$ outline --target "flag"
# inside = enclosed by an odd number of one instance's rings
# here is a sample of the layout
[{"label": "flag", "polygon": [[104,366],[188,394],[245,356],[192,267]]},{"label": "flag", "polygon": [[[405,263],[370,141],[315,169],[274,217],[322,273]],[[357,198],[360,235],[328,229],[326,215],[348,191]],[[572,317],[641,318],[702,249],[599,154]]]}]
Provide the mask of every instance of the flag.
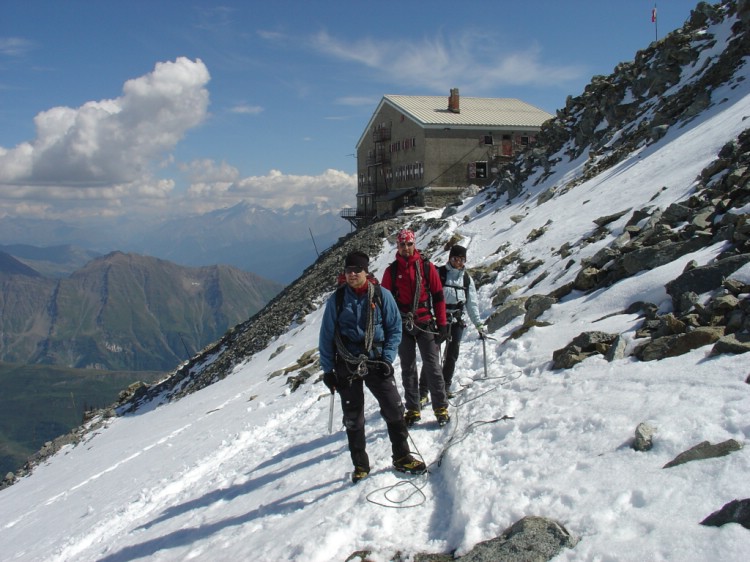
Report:
[{"label": "flag", "polygon": [[655,6],[652,10],[652,12],[651,19],[652,23],[656,23],[657,19],[657,10]]}]

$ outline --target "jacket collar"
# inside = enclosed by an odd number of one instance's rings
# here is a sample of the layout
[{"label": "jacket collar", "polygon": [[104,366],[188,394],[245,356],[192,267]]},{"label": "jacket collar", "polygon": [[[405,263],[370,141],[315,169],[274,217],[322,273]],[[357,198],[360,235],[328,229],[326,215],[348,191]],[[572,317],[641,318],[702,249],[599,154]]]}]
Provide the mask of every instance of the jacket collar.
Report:
[{"label": "jacket collar", "polygon": [[403,257],[400,253],[397,253],[397,260],[406,265],[409,265],[418,261],[421,260],[421,256],[418,250],[415,249],[414,253],[411,257],[407,258]]}]

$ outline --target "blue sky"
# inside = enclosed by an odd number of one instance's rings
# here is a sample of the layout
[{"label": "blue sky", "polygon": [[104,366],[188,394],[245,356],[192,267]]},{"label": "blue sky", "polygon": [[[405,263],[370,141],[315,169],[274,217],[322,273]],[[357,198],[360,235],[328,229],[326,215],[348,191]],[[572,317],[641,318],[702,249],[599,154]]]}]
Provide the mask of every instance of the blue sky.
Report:
[{"label": "blue sky", "polygon": [[652,0],[446,1],[232,1],[220,3],[196,1],[5,1],[0,7],[0,216],[82,219],[94,215],[204,212],[245,200],[274,208],[309,202],[336,208],[355,202],[355,145],[383,94],[446,95],[456,86],[463,96],[519,98],[552,113],[564,105],[567,95],[579,95],[595,74],[609,75],[619,62],[632,60],[639,49],[683,24],[698,2],[684,0],[658,1],[658,29],[651,21]]}]

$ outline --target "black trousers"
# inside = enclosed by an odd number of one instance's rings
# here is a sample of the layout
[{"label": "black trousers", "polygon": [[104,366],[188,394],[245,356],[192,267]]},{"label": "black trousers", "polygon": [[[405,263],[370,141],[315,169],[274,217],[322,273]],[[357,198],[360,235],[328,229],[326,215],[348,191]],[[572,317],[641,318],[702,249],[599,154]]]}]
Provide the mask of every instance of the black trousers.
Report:
[{"label": "black trousers", "polygon": [[380,413],[386,423],[394,461],[409,454],[408,434],[404,419],[404,409],[394,376],[385,378],[374,372],[363,377],[352,377],[345,362],[339,359],[336,366],[336,373],[338,382],[337,389],[340,396],[343,413],[343,421],[346,431],[351,458],[354,466],[369,470],[370,466],[366,448],[364,405],[364,386],[366,386],[377,400],[380,407]]},{"label": "black trousers", "polygon": [[[440,364],[439,347],[435,340],[434,334],[428,331],[418,330],[412,335],[404,330],[398,351],[400,359],[406,407],[410,410],[421,411],[419,390],[420,378],[424,377],[425,387],[430,392],[433,409],[443,408],[448,406],[445,387]],[[421,372],[417,373],[417,365],[416,350],[418,346],[422,362]]]},{"label": "black trousers", "polygon": [[[446,343],[442,368],[442,373],[446,392],[448,392],[451,386],[456,364],[459,354],[461,341],[465,327],[465,324],[460,320],[450,325],[450,341]],[[419,390],[420,396],[426,396],[429,390],[424,368],[420,371],[419,386]]]}]

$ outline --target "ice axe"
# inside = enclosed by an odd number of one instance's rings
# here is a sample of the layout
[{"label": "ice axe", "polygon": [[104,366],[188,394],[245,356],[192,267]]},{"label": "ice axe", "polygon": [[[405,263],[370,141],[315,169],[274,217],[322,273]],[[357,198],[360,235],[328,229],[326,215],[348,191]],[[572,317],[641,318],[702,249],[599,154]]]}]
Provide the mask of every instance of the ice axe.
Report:
[{"label": "ice axe", "polygon": [[484,377],[487,378],[488,376],[487,360],[486,345],[486,339],[494,339],[489,336],[482,331],[481,330],[479,336],[482,341],[483,354],[484,372]]},{"label": "ice axe", "polygon": [[335,394],[332,390],[330,397],[329,414],[328,427],[328,431],[330,435],[333,430],[333,416],[334,410]]}]

